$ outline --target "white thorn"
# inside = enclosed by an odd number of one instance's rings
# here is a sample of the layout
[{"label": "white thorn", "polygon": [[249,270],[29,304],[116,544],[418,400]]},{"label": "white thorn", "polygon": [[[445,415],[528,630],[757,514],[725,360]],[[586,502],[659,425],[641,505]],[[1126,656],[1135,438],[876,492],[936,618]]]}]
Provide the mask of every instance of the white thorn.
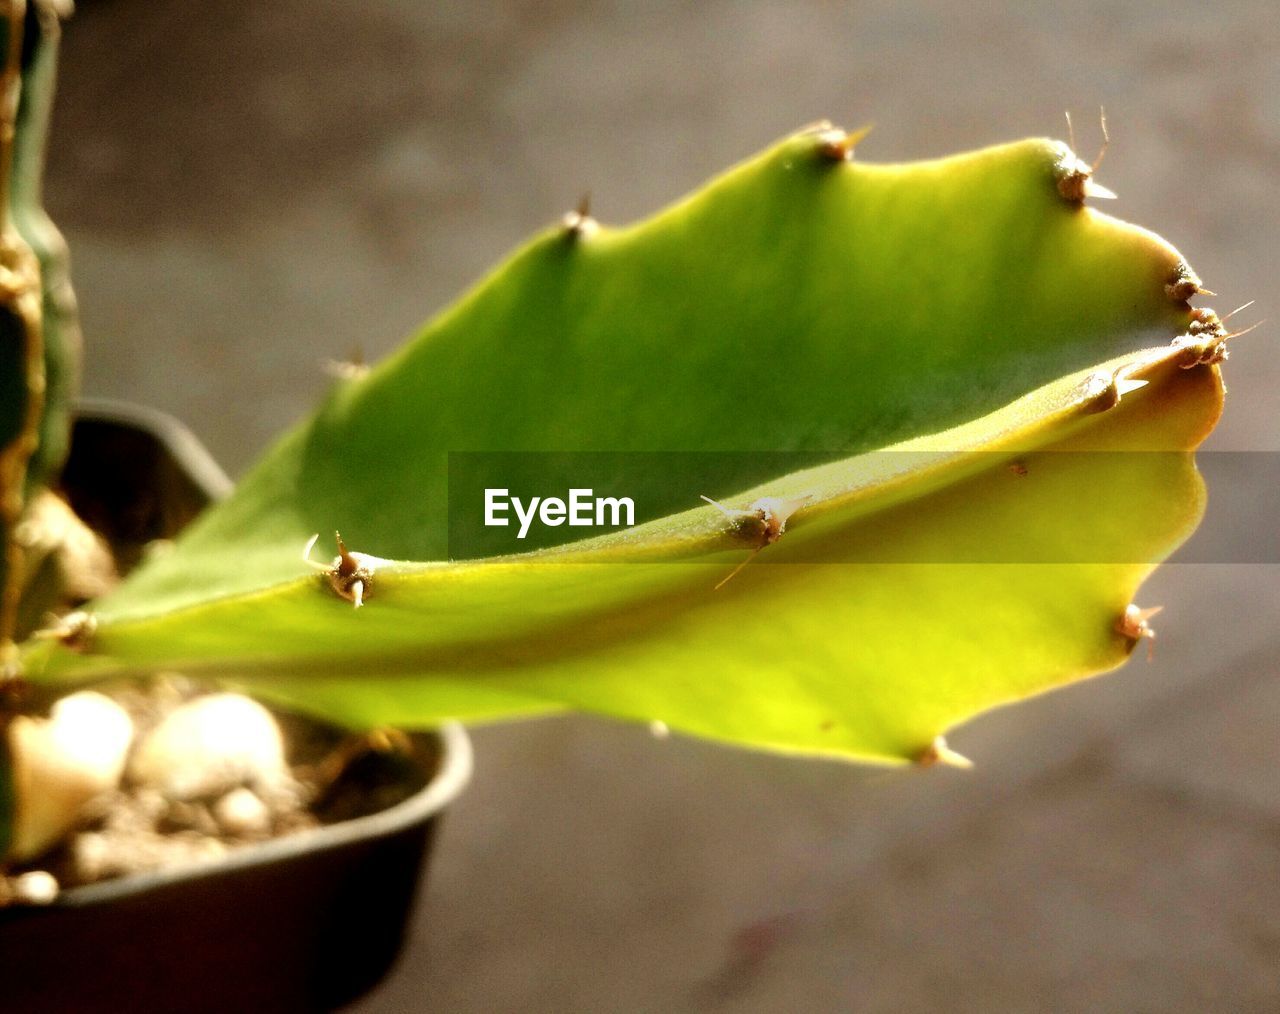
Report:
[{"label": "white thorn", "polygon": [[951,749],[943,736],[938,735],[919,758],[918,763],[922,766],[931,766],[939,764],[962,769],[973,769],[973,761]]},{"label": "white thorn", "polygon": [[733,520],[747,512],[733,510],[705,495],[700,495],[700,498],[710,505],[716,508],[727,518]]},{"label": "white thorn", "polygon": [[1120,377],[1116,379],[1115,384],[1117,394],[1121,397],[1148,385],[1149,381],[1145,380],[1137,380]]},{"label": "white thorn", "polygon": [[1087,178],[1084,182],[1084,193],[1086,197],[1112,200],[1117,199],[1117,194],[1108,188],[1096,182],[1091,178]]},{"label": "white thorn", "polygon": [[307,542],[302,555],[302,561],[314,570],[325,573],[330,573],[332,569],[330,565],[313,560],[310,558],[312,550],[316,544],[319,537],[319,533],[315,533]]}]

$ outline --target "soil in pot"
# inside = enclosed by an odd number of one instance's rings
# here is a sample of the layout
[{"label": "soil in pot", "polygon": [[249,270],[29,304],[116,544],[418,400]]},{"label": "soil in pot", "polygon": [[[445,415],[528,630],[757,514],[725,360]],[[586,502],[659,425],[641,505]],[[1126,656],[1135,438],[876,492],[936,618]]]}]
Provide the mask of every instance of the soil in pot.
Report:
[{"label": "soil in pot", "polygon": [[52,900],[50,880],[32,873],[49,874],[61,889],[218,858],[242,848],[299,832],[381,812],[411,797],[424,787],[435,765],[430,739],[391,732],[360,736],[286,712],[268,710],[250,699],[201,688],[176,675],[143,685],[113,688],[109,695],[127,711],[135,729],[128,771],[116,789],[87,804],[74,831],[61,844],[34,860],[14,867],[0,884],[0,901],[36,903]]}]

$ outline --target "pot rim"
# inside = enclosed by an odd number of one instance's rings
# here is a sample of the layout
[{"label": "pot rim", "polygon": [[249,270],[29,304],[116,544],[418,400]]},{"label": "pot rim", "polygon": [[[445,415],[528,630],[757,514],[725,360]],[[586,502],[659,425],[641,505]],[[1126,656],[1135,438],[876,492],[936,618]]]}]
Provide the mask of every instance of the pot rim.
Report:
[{"label": "pot rim", "polygon": [[164,446],[211,503],[226,499],[235,484],[188,426],[174,415],[147,405],[119,399],[88,397],[80,397],[72,404],[73,418],[128,425],[152,436]]},{"label": "pot rim", "polygon": [[330,825],[294,832],[266,842],[236,849],[223,856],[65,889],[51,905],[33,911],[103,905],[129,895],[205,877],[218,876],[251,867],[284,861],[304,852],[333,850],[354,842],[388,835],[435,815],[459,795],[469,781],[473,770],[473,753],[469,737],[461,723],[448,720],[433,730],[441,745],[439,767],[425,787],[409,798],[382,811]]}]

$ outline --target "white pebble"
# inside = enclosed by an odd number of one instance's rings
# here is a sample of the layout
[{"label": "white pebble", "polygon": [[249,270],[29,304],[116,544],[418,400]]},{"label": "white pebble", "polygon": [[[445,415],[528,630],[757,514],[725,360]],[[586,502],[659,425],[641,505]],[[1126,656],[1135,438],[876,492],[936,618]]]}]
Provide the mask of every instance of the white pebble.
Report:
[{"label": "white pebble", "polygon": [[10,745],[13,761],[16,808],[9,857],[19,860],[34,858],[56,843],[74,826],[87,804],[118,785],[133,734],[132,720],[121,706],[99,693],[83,691],[57,701],[47,719],[18,716],[10,724]]},{"label": "white pebble", "polygon": [[195,699],[177,708],[164,718],[140,743],[129,765],[130,778],[137,784],[155,788],[171,799],[183,800],[222,795],[241,785],[274,785],[287,777],[282,734],[273,716],[263,706],[246,697],[234,694],[218,694]]},{"label": "white pebble", "polygon": [[72,846],[73,864],[80,879],[86,882],[96,881],[106,875],[109,868],[110,846],[107,840],[101,833],[86,832],[75,836]]},{"label": "white pebble", "polygon": [[11,882],[12,897],[18,902],[29,905],[47,905],[56,900],[59,892],[59,885],[56,879],[46,871],[29,871],[16,877]]},{"label": "white pebble", "polygon": [[214,817],[224,832],[234,835],[245,835],[267,833],[271,826],[271,814],[265,803],[249,789],[241,787],[228,793],[217,801],[213,808]]}]

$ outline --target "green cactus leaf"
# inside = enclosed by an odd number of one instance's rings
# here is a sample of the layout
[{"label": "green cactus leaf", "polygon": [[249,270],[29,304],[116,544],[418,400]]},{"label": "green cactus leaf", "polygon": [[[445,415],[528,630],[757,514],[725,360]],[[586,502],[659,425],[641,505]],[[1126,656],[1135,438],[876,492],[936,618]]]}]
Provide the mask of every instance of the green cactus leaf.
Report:
[{"label": "green cactus leaf", "polygon": [[[233,494],[96,608],[97,629],[77,651],[44,642],[26,650],[30,680],[75,682],[178,668],[351,723],[414,724],[578,708],[772,749],[886,760],[921,759],[939,733],[979,711],[1120,665],[1136,642],[1116,627],[1143,577],[1196,527],[1204,493],[1190,453],[1213,426],[1221,406],[1217,320],[1185,303],[1198,284],[1179,254],[1155,235],[1099,214],[1059,190],[1074,158],[1061,143],[1035,139],[933,162],[884,167],[843,159],[840,134],[820,129],[795,135],[643,224],[613,231],[579,221],[537,237],[368,376],[339,383],[316,415],[270,451]],[[646,523],[612,534],[537,550],[489,559],[482,544],[448,539],[448,452],[682,452],[628,478]],[[340,529],[353,550],[376,556],[365,607],[357,610],[299,558],[308,535]],[[795,502],[783,536],[768,546],[761,526],[698,501],[703,493],[749,513],[762,497]],[[511,486],[538,482],[539,454],[510,455]],[[808,456],[804,468],[779,469],[778,451]],[[733,468],[708,468],[706,452],[725,452]],[[762,550],[730,582],[720,582],[757,547]]]}]

